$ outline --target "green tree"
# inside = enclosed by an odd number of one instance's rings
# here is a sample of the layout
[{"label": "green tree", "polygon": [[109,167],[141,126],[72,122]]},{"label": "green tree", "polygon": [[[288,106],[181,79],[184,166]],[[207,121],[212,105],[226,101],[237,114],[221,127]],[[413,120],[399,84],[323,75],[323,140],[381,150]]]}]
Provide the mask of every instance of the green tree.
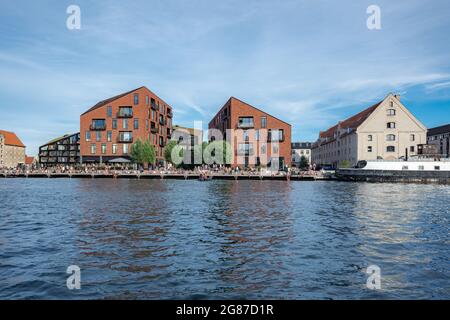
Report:
[{"label": "green tree", "polygon": [[350,168],[351,164],[349,160],[343,160],[341,163],[340,167],[343,168]]},{"label": "green tree", "polygon": [[[172,140],[168,142],[169,143],[165,146],[164,153],[164,157],[166,161],[173,164],[178,166],[182,164],[183,161],[182,161],[184,153],[184,149],[180,146],[178,144],[175,140]],[[171,156],[175,155],[175,159]]]},{"label": "green tree", "polygon": [[147,164],[155,164],[156,160],[156,154],[154,146],[151,144],[149,140],[147,140],[143,143],[142,150],[142,163]]},{"label": "green tree", "polygon": [[226,141],[214,141],[207,144],[203,152],[204,160],[205,164],[231,164],[232,158],[232,149],[230,144]]},{"label": "green tree", "polygon": [[140,139],[138,139],[131,147],[131,157],[132,161],[138,164],[142,164],[144,162],[143,159],[143,149],[144,145]]},{"label": "green tree", "polygon": [[304,156],[302,155],[300,159],[299,168],[302,169],[307,169],[309,167],[309,163],[308,159]]}]

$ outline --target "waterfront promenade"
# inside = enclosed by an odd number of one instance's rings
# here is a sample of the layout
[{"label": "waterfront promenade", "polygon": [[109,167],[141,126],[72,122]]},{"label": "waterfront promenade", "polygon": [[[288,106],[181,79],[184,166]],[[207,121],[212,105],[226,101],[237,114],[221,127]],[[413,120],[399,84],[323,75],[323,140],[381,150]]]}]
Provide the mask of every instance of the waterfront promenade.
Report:
[{"label": "waterfront promenade", "polygon": [[[42,172],[24,173],[4,173],[0,174],[0,178],[63,178],[86,179],[164,179],[187,180],[202,179],[202,174],[197,172],[181,173],[162,172],[158,173],[123,172],[114,173],[108,172],[84,173],[48,173]],[[301,181],[329,180],[332,178],[318,172],[303,174],[296,174],[288,175],[284,174],[264,175],[244,172],[244,173],[233,174],[227,173],[208,173],[208,179],[217,180],[258,180]]]}]

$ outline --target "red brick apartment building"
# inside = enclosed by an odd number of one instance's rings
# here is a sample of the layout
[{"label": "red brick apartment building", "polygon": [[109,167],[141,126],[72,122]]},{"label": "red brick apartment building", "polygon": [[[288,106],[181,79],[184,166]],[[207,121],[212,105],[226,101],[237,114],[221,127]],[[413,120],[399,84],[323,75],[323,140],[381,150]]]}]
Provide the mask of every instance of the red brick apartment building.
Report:
[{"label": "red brick apartment building", "polygon": [[210,122],[209,125],[209,140],[221,140],[210,129],[215,129],[221,132],[223,136],[223,140],[227,140],[232,146],[233,150],[233,157],[232,166],[246,167],[259,166],[274,166],[273,160],[276,160],[280,169],[291,164],[291,125],[267,113],[236,98],[231,97]]},{"label": "red brick apartment building", "polygon": [[99,102],[80,116],[80,162],[108,162],[112,160],[122,158],[129,159],[132,144],[139,139],[143,141],[149,139],[156,152],[157,163],[164,162],[163,150],[171,136],[173,111],[169,105],[144,86]]}]

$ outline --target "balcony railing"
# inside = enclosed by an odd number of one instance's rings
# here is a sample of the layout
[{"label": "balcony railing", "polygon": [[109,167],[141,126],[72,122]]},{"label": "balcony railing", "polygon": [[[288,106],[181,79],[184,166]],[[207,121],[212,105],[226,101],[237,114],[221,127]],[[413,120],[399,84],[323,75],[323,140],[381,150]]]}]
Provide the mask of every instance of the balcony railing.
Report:
[{"label": "balcony railing", "polygon": [[164,141],[160,141],[159,144],[160,147],[164,147],[165,145]]},{"label": "balcony railing", "polygon": [[156,112],[158,109],[158,105],[157,107],[156,103],[152,102],[151,105],[151,109],[155,110]]},{"label": "balcony railing", "polygon": [[173,114],[171,110],[167,112],[167,117],[172,118],[173,116]]},{"label": "balcony railing", "polygon": [[117,142],[122,143],[132,143],[133,141],[133,137],[127,137],[119,135],[117,139]]},{"label": "balcony railing", "polygon": [[150,129],[151,132],[154,133],[158,133],[159,129],[157,126],[152,125]]},{"label": "balcony railing", "polygon": [[93,131],[102,131],[106,130],[106,124],[98,125],[100,124],[91,124],[90,126],[90,130]]},{"label": "balcony railing", "polygon": [[172,134],[171,129],[168,128],[167,131],[167,137],[170,138],[171,138]]}]

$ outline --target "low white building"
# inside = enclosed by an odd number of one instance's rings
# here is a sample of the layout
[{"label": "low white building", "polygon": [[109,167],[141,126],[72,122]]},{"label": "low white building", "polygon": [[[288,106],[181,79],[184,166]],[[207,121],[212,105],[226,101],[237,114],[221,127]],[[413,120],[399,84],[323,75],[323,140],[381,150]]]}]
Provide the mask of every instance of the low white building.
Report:
[{"label": "low white building", "polygon": [[426,144],[427,138],[427,129],[420,121],[416,119],[406,107],[401,103],[399,95],[388,94],[384,99],[359,113],[342,121],[325,131],[321,132],[317,141],[312,148],[312,162],[322,166],[329,165],[336,168],[344,166],[355,166],[359,161],[380,159],[393,160],[417,155],[418,144]]},{"label": "low white building", "polygon": [[311,151],[312,143],[310,142],[293,142],[295,143],[291,143],[292,157],[291,161],[293,165],[295,164],[298,168],[302,156],[305,157],[309,164],[311,164]]}]

